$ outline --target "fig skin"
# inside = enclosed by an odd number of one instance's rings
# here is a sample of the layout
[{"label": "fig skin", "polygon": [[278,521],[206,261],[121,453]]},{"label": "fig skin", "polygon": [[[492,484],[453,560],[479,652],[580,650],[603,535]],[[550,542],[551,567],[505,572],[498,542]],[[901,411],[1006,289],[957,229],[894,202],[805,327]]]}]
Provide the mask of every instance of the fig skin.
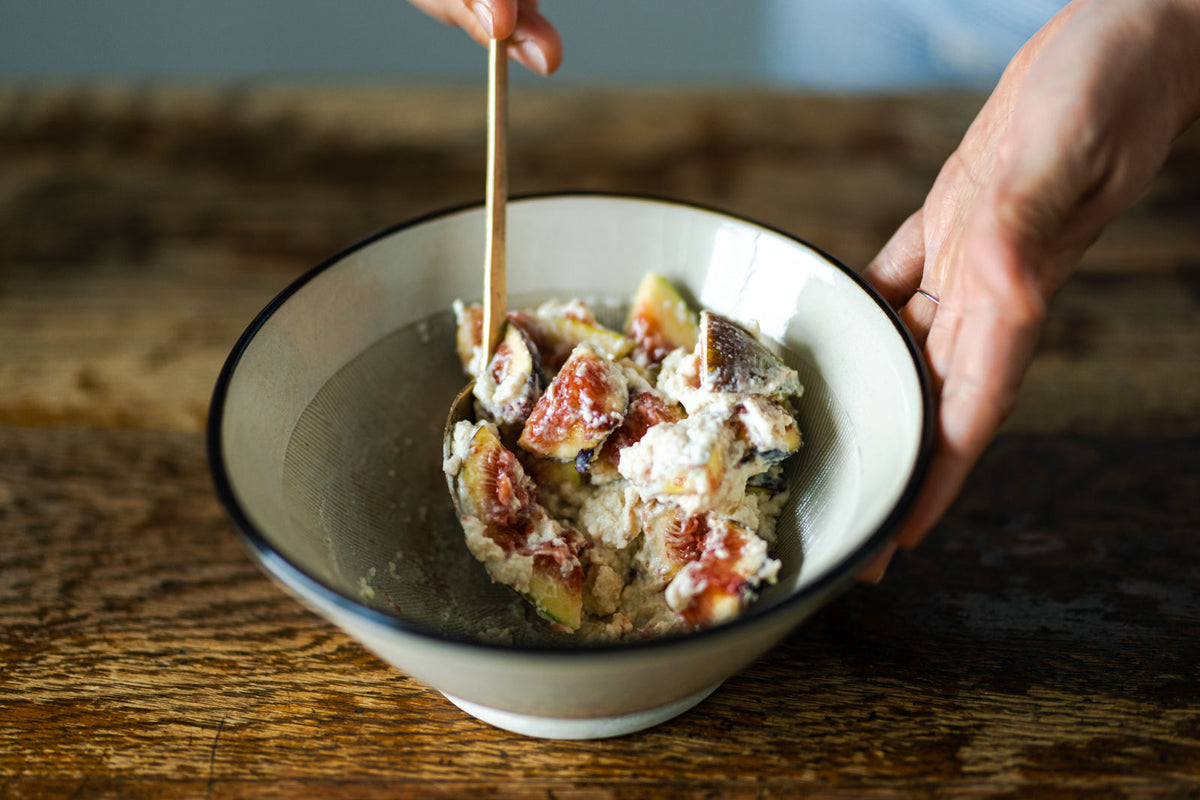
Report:
[{"label": "fig skin", "polygon": [[769,495],[777,495],[787,490],[787,484],[783,472],[776,467],[749,477],[747,484],[747,492],[755,491],[764,492]]},{"label": "fig skin", "polygon": [[707,310],[701,313],[699,346],[701,387],[711,392],[763,395],[780,398],[800,394],[802,390],[797,373],[789,367],[758,338],[745,328],[727,317]]},{"label": "fig skin", "polygon": [[474,394],[486,417],[494,421],[506,435],[516,435],[528,417],[546,387],[547,382],[539,354],[531,339],[519,326],[510,323],[505,325],[505,334],[487,368],[476,379]]},{"label": "fig skin", "polygon": [[647,273],[640,283],[625,323],[625,334],[636,343],[635,360],[642,366],[653,369],[661,365],[666,356],[676,349],[683,348],[689,351],[695,347],[699,335],[697,316],[678,292],[666,279],[655,273]]},{"label": "fig skin", "polygon": [[561,547],[534,552],[529,590],[525,595],[541,615],[574,632],[582,625],[584,570],[579,560],[574,553],[564,553]]},{"label": "fig skin", "polygon": [[539,488],[539,494],[542,494],[542,485],[570,486],[574,487],[583,486],[585,479],[576,468],[573,462],[564,462],[531,453],[519,448],[516,454],[525,470]]}]

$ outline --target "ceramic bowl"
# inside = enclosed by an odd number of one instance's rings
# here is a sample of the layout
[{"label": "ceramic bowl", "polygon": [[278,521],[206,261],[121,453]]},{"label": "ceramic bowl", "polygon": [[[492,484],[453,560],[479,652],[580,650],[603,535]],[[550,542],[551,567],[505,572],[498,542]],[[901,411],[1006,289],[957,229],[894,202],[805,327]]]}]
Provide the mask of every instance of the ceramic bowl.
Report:
[{"label": "ceramic bowl", "polygon": [[383,231],[341,252],[297,280],[266,307],[236,344],[216,384],[207,435],[217,493],[260,565],[294,595],[402,671],[440,692],[465,711],[499,727],[539,737],[582,738],[623,734],[667,720],[699,702],[730,676],[750,663],[855,579],[853,574],[889,537],[911,502],[931,448],[932,401],[920,353],[893,312],[856,274],[816,248],[794,237],[725,213],[676,202],[631,196],[575,194],[523,198],[510,203],[508,214],[508,283],[511,308],[550,298],[582,298],[617,315],[647,270],[665,275],[695,303],[757,326],[782,345],[805,385],[798,416],[806,444],[788,469],[791,496],[779,522],[775,555],[784,563],[777,584],[765,590],[747,614],[732,623],[672,638],[583,646],[546,628],[511,590],[492,583],[466,550],[441,471],[441,442],[446,410],[464,381],[454,350],[452,302],[480,298],[485,216],[480,206],[444,211]]}]

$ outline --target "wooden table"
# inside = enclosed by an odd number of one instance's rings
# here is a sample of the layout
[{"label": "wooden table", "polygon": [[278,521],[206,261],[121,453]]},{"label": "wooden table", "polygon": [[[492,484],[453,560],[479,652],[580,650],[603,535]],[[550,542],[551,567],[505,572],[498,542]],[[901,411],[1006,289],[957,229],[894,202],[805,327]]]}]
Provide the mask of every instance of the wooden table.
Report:
[{"label": "wooden table", "polygon": [[[579,744],[526,739],[484,726],[377,659],[274,587],[248,558],[213,496],[200,438],[210,391],[220,364],[251,316],[293,277],[335,250],[386,224],[483,194],[482,92],[421,89],[7,87],[0,97],[0,797],[348,796],[631,797],[647,792],[676,796],[1129,795],[1197,796],[1200,789],[1200,130],[1184,139],[1146,198],[1111,228],[1058,299],[1018,408],[951,512],[920,549],[899,559],[881,585],[853,589],[694,710],[645,734]],[[795,232],[861,266],[919,200],[981,102],[975,95],[828,99],[777,94],[561,91],[520,92],[512,101],[512,191],[519,193],[568,188],[646,192],[717,205]]]}]

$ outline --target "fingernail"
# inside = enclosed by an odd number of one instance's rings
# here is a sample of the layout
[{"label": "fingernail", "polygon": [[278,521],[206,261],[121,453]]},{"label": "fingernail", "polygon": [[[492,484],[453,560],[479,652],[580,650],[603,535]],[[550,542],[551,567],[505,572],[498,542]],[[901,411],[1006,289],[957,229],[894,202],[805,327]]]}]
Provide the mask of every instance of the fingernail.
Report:
[{"label": "fingernail", "polygon": [[878,566],[879,572],[871,581],[874,585],[881,583],[885,576],[892,559],[898,547],[897,543],[893,540],[888,542],[874,560],[872,566]]},{"label": "fingernail", "polygon": [[494,38],[494,22],[492,8],[481,2],[474,2],[471,7],[474,14],[482,25],[483,29],[489,38]]},{"label": "fingernail", "polygon": [[547,60],[541,50],[531,41],[526,41],[517,44],[516,48],[518,59],[528,67],[538,73],[543,75],[547,74],[548,68]]}]

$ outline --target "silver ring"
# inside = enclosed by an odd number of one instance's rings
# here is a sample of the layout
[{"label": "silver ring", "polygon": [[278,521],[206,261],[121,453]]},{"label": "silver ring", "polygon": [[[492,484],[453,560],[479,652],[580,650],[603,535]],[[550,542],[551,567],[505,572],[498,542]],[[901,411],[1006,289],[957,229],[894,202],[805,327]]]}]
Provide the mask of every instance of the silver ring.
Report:
[{"label": "silver ring", "polygon": [[929,292],[919,287],[916,289],[916,293],[921,295],[931,301],[936,305],[940,305],[940,300],[936,296]]}]

